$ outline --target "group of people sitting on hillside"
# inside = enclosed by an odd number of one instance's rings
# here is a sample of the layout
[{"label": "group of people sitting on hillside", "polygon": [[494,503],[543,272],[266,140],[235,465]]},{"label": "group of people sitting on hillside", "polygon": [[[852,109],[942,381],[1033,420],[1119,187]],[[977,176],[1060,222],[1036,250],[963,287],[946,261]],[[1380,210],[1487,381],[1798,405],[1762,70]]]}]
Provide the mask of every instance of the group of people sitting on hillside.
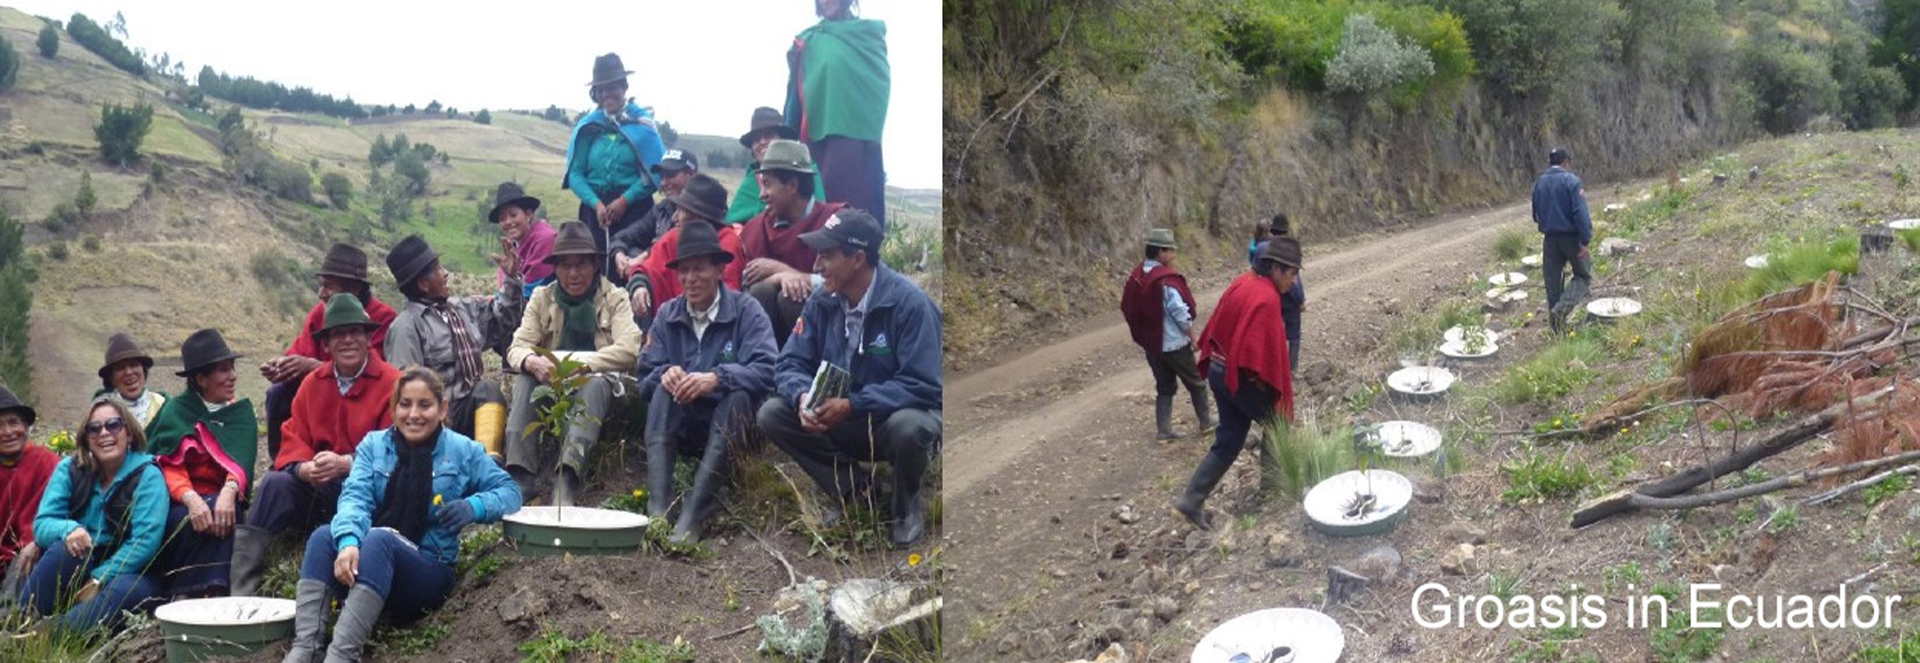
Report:
[{"label": "group of people sitting on hillside", "polygon": [[[376,617],[407,619],[439,606],[452,592],[460,529],[505,517],[527,503],[575,504],[589,488],[589,457],[626,422],[642,422],[648,517],[673,520],[672,542],[696,542],[716,508],[733,459],[764,439],[793,458],[826,494],[824,525],[835,526],[850,505],[870,504],[876,466],[891,466],[890,538],[903,547],[924,537],[924,475],[941,441],[941,312],[913,282],[883,265],[878,137],[885,104],[884,41],[880,41],[879,103],[870,100],[876,22],[852,19],[846,2],[821,1],[822,22],[795,40],[787,115],[761,107],[741,141],[756,157],[738,196],[699,169],[693,154],[664,150],[646,112],[625,98],[627,72],[612,53],[595,60],[592,88],[600,108],[581,119],[567,162],[566,187],[579,197],[581,219],[553,225],[541,218],[542,203],[511,182],[499,186],[489,218],[502,232],[495,293],[455,297],[439,252],[419,236],[407,236],[386,252],[386,268],[407,301],[396,308],[373,297],[366,251],[347,243],[332,246],[317,271],[319,300],[287,351],[258,365],[266,388],[264,446],[252,402],[237,395],[240,358],[217,329],[197,330],[179,346],[185,390],[168,397],[148,385],[153,358],[125,333],[109,338],[98,391],[76,431],[77,450],[64,458],[28,438],[36,410],[0,387],[0,561],[8,570],[0,608],[55,617],[51,624],[81,632],[170,598],[257,594],[277,536],[308,537],[297,586],[296,637],[287,661],[356,660]],[[558,426],[535,425],[556,399],[551,389],[561,365],[582,364],[587,376]],[[800,82],[837,66],[830,58],[868,84],[852,91]],[[682,455],[696,464],[689,493],[676,497],[673,468]],[[321,638],[334,603],[341,609],[328,648]],[[505,378],[486,369],[488,352],[499,355]]]}]

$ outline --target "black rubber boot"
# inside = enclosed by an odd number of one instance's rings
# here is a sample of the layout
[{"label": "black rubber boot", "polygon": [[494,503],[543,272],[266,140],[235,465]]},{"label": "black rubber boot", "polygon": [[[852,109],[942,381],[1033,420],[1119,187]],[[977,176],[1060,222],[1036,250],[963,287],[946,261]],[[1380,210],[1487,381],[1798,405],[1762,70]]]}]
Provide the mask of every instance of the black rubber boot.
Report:
[{"label": "black rubber boot", "polygon": [[676,460],[676,447],[667,435],[649,435],[645,441],[647,458],[647,481],[648,495],[646,509],[649,518],[658,519],[666,517],[674,499],[673,477]]},{"label": "black rubber boot", "polygon": [[1204,388],[1189,391],[1191,400],[1200,428],[1200,435],[1208,434],[1215,430],[1218,424],[1215,418],[1208,391]]},{"label": "black rubber boot", "polygon": [[1231,461],[1224,461],[1211,452],[1201,460],[1185,492],[1174,504],[1175,510],[1197,527],[1204,529],[1211,529],[1211,519],[1205,509],[1205,502],[1231,466]]},{"label": "black rubber boot", "polygon": [[1173,430],[1171,421],[1173,404],[1173,395],[1156,396],[1155,407],[1155,419],[1157,430],[1157,439],[1164,441],[1177,439],[1181,436]]},{"label": "black rubber boot", "polygon": [[717,496],[723,484],[727,481],[728,464],[726,432],[720,426],[714,426],[695,474],[691,491],[687,496],[677,523],[669,539],[671,543],[681,544],[697,542],[706,521],[718,508]]},{"label": "black rubber boot", "polygon": [[929,463],[928,452],[915,446],[906,450],[896,446],[892,463],[894,487],[892,501],[894,519],[891,531],[891,541],[895,547],[906,547],[919,540],[925,532],[925,506],[922,497],[925,471]]},{"label": "black rubber boot", "polygon": [[272,533],[264,529],[244,524],[234,525],[231,561],[231,596],[256,596],[263,577],[268,550],[272,540]]}]

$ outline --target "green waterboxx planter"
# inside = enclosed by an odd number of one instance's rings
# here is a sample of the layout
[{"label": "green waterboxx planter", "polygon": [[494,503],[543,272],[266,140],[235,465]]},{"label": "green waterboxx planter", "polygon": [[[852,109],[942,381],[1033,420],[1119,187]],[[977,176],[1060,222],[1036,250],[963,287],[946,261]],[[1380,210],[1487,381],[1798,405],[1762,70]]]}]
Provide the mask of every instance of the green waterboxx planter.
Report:
[{"label": "green waterboxx planter", "polygon": [[581,555],[617,555],[637,550],[643,541],[649,521],[646,516],[625,511],[580,507],[535,506],[525,507],[503,519],[503,535],[513,542],[521,555],[540,556],[568,554]]},{"label": "green waterboxx planter", "polygon": [[218,597],[175,601],[162,606],[154,612],[163,636],[167,660],[171,663],[187,663],[212,659],[244,657],[292,636],[295,602],[288,599],[256,597]]}]

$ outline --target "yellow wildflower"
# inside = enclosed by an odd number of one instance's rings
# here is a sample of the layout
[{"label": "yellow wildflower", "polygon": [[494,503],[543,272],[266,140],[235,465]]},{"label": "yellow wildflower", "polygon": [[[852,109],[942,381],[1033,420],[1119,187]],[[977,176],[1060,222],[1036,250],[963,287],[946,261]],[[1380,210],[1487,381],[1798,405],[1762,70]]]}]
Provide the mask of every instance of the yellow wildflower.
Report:
[{"label": "yellow wildflower", "polygon": [[1554,420],[1553,424],[1555,427],[1559,427],[1563,424],[1562,420],[1558,418]]},{"label": "yellow wildflower", "polygon": [[636,489],[632,491],[632,497],[635,499],[639,499],[643,498],[645,494],[643,489]]},{"label": "yellow wildflower", "polygon": [[439,506],[443,504],[443,496],[440,494],[435,494],[432,503],[435,506]]},{"label": "yellow wildflower", "polygon": [[909,565],[917,567],[922,561],[921,555],[914,553],[909,555],[907,560]]}]

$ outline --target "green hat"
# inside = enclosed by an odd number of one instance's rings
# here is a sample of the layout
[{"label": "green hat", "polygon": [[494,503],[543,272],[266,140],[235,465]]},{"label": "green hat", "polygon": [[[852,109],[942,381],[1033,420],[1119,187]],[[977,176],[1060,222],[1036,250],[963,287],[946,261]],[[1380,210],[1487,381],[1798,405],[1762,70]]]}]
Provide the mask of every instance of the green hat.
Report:
[{"label": "green hat", "polygon": [[1146,246],[1150,247],[1170,249],[1178,249],[1173,233],[1170,229],[1162,228],[1152,228],[1148,233],[1146,242]]},{"label": "green hat", "polygon": [[379,325],[371,321],[359,299],[351,293],[337,293],[330,298],[326,305],[322,326],[312,334],[316,342],[322,339],[333,330],[346,327],[359,326],[370,332]]},{"label": "green hat", "polygon": [[799,141],[780,139],[770,143],[759,166],[759,170],[783,170],[807,174],[815,174],[815,167],[808,147]]}]

